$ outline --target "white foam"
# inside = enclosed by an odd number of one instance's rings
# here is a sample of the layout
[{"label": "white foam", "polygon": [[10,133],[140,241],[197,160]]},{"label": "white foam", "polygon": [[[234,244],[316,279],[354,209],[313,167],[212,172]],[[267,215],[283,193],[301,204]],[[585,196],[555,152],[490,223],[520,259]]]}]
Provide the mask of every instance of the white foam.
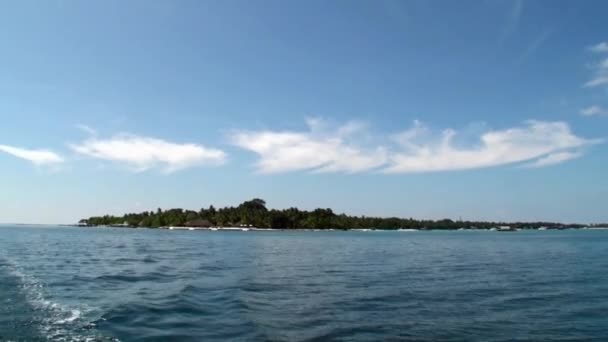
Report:
[{"label": "white foam", "polygon": [[[47,299],[43,284],[34,277],[29,275],[17,264],[11,260],[7,260],[8,270],[10,274],[19,280],[21,289],[27,301],[36,311],[40,316],[38,329],[40,333],[51,340],[72,341],[82,341],[89,340],[89,337],[83,336],[74,336],[71,332],[69,326],[73,324],[81,318],[82,314],[82,310],[68,307],[59,303]],[[90,340],[95,341],[92,337]]]},{"label": "white foam", "polygon": [[59,324],[63,324],[70,323],[80,318],[81,314],[81,311],[76,309],[72,310],[71,309],[70,315],[69,317],[55,321],[57,322],[54,323]]}]

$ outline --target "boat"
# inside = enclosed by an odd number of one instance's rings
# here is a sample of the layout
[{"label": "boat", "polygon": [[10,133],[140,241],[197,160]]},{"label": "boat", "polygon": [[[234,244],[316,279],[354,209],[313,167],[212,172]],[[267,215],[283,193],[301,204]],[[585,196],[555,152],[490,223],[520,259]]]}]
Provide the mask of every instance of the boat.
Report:
[{"label": "boat", "polygon": [[499,226],[498,228],[497,226],[497,231],[502,232],[509,232],[516,231],[516,229],[510,226]]}]

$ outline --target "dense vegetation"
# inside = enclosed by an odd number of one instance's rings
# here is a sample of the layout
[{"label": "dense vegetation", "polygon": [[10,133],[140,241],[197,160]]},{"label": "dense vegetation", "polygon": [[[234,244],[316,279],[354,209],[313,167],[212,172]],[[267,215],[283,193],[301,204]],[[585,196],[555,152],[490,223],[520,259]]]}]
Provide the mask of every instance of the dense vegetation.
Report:
[{"label": "dense vegetation", "polygon": [[133,227],[185,226],[189,223],[205,221],[214,226],[227,227],[245,225],[261,228],[294,229],[353,229],[360,228],[383,229],[444,229],[475,228],[486,229],[503,225],[508,225],[515,228],[537,228],[541,227],[558,228],[572,227],[579,228],[583,226],[574,224],[566,225],[558,223],[544,222],[517,222],[513,223],[493,222],[455,221],[449,219],[437,220],[418,220],[393,217],[387,218],[356,216],[348,216],[344,214],[336,214],[330,209],[316,209],[312,211],[308,211],[291,208],[282,210],[268,209],[264,200],[258,198],[245,202],[236,207],[229,207],[218,209],[212,206],[197,211],[178,209],[163,210],[159,208],[156,212],[129,213],[122,216],[101,216],[81,220],[80,223],[91,225],[127,225]]}]

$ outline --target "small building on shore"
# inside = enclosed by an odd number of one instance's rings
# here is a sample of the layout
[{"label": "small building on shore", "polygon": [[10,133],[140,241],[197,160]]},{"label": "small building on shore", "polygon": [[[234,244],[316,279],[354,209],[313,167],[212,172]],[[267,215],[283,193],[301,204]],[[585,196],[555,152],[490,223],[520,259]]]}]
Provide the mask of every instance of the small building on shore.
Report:
[{"label": "small building on shore", "polygon": [[212,223],[209,221],[205,219],[195,219],[185,222],[184,225],[185,227],[204,228],[208,228],[212,227]]}]

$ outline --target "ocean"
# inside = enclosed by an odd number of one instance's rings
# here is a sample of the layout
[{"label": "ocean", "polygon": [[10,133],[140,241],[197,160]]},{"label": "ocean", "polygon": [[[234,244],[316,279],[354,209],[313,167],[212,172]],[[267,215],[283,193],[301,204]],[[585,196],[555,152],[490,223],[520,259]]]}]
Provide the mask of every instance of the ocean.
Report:
[{"label": "ocean", "polygon": [[262,232],[180,231],[138,229],[0,225],[0,341],[525,341],[608,341],[608,231],[586,230],[495,232],[484,231],[352,232],[308,232],[266,231]]}]

